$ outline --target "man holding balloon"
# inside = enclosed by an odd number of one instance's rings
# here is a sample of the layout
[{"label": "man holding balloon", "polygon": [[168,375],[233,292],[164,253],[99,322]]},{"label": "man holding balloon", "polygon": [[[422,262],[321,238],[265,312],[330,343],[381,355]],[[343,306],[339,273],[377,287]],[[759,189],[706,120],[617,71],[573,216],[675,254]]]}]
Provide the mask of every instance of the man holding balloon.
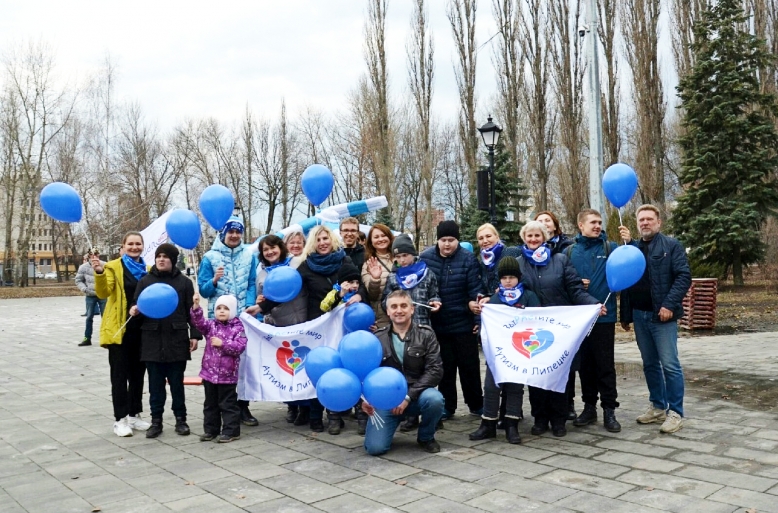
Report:
[{"label": "man holding balloon", "polygon": [[362,403],[362,410],[372,417],[377,412],[383,423],[368,422],[364,446],[369,455],[385,454],[390,448],[395,431],[406,415],[413,416],[421,415],[417,438],[417,442],[426,452],[435,453],[440,452],[440,447],[434,436],[444,409],[443,395],[435,388],[444,374],[439,345],[434,332],[431,328],[413,323],[414,307],[410,296],[405,290],[398,290],[389,294],[386,300],[387,313],[391,321],[391,325],[379,330],[375,334],[381,343],[384,355],[381,366],[394,368],[403,373],[407,382],[407,394],[401,403],[389,410],[378,410],[366,400]]}]

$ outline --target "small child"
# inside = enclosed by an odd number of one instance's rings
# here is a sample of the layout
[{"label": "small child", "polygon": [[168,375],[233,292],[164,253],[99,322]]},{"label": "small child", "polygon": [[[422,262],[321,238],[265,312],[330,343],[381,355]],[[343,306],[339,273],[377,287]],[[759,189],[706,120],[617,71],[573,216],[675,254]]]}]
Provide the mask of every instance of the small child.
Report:
[{"label": "small child", "polygon": [[[469,435],[470,440],[480,440],[496,437],[496,429],[500,401],[501,391],[505,392],[506,413],[504,423],[507,441],[512,444],[520,444],[521,440],[518,430],[518,421],[523,418],[522,407],[524,388],[523,384],[509,383],[496,384],[491,370],[487,364],[484,383],[484,408],[481,424],[477,430]],[[534,307],[541,307],[540,301],[536,294],[529,290],[525,290],[520,282],[522,277],[518,260],[510,255],[501,259],[498,264],[498,275],[500,282],[498,290],[491,298],[483,298],[480,304],[501,304],[517,308]]]},{"label": "small child", "polygon": [[327,294],[320,304],[320,308],[322,312],[328,312],[335,308],[341,302],[346,303],[358,292],[360,285],[360,273],[356,266],[350,263],[344,263],[338,271],[337,283],[333,285],[333,289]]},{"label": "small child", "polygon": [[[431,326],[430,313],[439,311],[441,304],[438,294],[438,285],[435,273],[428,271],[426,263],[418,259],[418,254],[413,243],[407,234],[402,234],[394,239],[392,246],[393,256],[398,266],[394,272],[388,276],[382,296],[381,306],[386,312],[386,299],[391,292],[400,289],[407,291],[416,305],[413,322],[420,325]],[[420,305],[430,305],[429,308]]]},{"label": "small child", "polygon": [[191,314],[192,322],[204,336],[206,341],[200,376],[203,380],[205,394],[203,427],[205,433],[200,437],[200,441],[210,441],[218,437],[218,442],[227,443],[240,438],[240,410],[236,391],[240,355],[246,350],[247,340],[242,323],[237,316],[237,298],[232,295],[222,295],[216,301],[214,311],[214,319],[205,319],[199,304],[199,295],[195,293]]}]

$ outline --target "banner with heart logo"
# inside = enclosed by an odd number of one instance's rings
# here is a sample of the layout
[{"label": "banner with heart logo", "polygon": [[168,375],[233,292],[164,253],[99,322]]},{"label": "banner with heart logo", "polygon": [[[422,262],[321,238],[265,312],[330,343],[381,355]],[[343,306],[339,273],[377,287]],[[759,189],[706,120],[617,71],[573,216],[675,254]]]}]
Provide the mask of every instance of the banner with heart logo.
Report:
[{"label": "banner with heart logo", "polygon": [[240,364],[237,390],[239,399],[253,401],[293,401],[314,398],[317,394],[305,370],[306,357],[314,348],[325,346],[337,349],[343,334],[343,319],[346,308],[342,305],[312,321],[286,327],[277,327],[262,323],[253,317],[244,313],[240,318],[243,323],[248,342]]},{"label": "banner with heart logo", "polygon": [[497,383],[520,383],[557,392],[565,392],[571,362],[583,340],[590,332],[599,315],[600,307],[596,305],[552,307],[519,309],[503,305],[488,304],[483,307],[481,315],[481,338],[485,358]]}]

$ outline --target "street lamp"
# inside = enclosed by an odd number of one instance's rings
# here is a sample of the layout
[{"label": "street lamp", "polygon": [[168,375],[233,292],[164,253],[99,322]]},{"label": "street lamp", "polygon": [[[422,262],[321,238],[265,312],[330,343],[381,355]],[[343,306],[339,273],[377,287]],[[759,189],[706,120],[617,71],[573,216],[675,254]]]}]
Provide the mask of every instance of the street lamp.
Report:
[{"label": "street lamp", "polygon": [[496,200],[495,183],[494,160],[494,149],[499,139],[500,134],[502,130],[499,126],[493,123],[491,115],[489,116],[486,124],[478,129],[482,136],[485,145],[489,152],[490,194],[491,192],[490,207],[490,219],[492,224],[496,224]]},{"label": "street lamp", "polygon": [[37,273],[37,265],[36,252],[34,248],[32,252],[33,260],[33,284],[36,285]]}]

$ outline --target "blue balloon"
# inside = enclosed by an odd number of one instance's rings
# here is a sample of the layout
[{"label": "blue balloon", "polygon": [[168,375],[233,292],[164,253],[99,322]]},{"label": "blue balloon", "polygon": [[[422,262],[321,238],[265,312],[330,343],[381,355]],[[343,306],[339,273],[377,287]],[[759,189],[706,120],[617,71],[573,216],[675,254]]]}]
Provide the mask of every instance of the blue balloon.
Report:
[{"label": "blue balloon", "polygon": [[380,367],[368,373],[363,382],[363,394],[366,400],[373,406],[378,409],[385,410],[390,410],[400,405],[405,398],[408,388],[405,376],[399,371],[392,367]]},{"label": "blue balloon", "polygon": [[200,221],[195,213],[189,210],[183,209],[177,209],[172,211],[166,221],[166,228],[169,238],[176,244],[186,249],[194,249],[197,245],[199,241],[201,233]]},{"label": "blue balloon", "polygon": [[360,330],[345,335],[341,341],[339,347],[339,351],[343,367],[357,375],[360,381],[364,379],[372,370],[378,368],[383,358],[383,350],[380,342],[377,337],[368,331]]},{"label": "blue balloon", "polygon": [[471,243],[466,241],[462,242],[460,242],[460,246],[468,251],[472,253],[473,251],[473,247]]},{"label": "blue balloon", "polygon": [[344,314],[343,323],[344,328],[347,333],[363,330],[369,330],[372,325],[375,324],[375,313],[369,305],[360,302],[353,304],[347,306]]},{"label": "blue balloon", "polygon": [[313,205],[318,206],[322,204],[331,193],[334,185],[334,178],[331,171],[326,167],[320,164],[313,164],[306,169],[302,175],[301,180],[301,186],[304,193],[307,198]]},{"label": "blue balloon", "polygon": [[57,221],[68,223],[78,222],[82,219],[83,206],[82,201],[76,190],[68,184],[61,182],[53,182],[43,188],[40,195],[40,204],[45,213]]},{"label": "blue balloon", "polygon": [[314,387],[325,372],[334,368],[342,368],[342,363],[339,353],[333,348],[325,346],[321,346],[310,351],[305,359],[304,368]]},{"label": "blue balloon", "polygon": [[234,210],[234,199],[232,193],[224,186],[217,184],[213,184],[206,188],[202,193],[199,199],[200,210],[203,216],[210,225],[218,231],[224,226]]},{"label": "blue balloon", "polygon": [[175,311],[178,305],[178,295],[173,287],[167,284],[161,283],[154,283],[142,291],[138,297],[137,306],[141,313],[148,317],[156,319],[161,319],[169,316]]},{"label": "blue balloon", "polygon": [[643,275],[646,268],[646,261],[644,255],[636,246],[628,245],[621,245],[609,255],[606,264],[606,278],[611,292],[618,292],[630,287],[639,281]]},{"label": "blue balloon", "polygon": [[268,274],[264,282],[262,292],[264,296],[272,301],[283,303],[290,301],[298,295],[302,287],[302,278],[297,270],[288,266],[283,266],[272,269]]},{"label": "blue balloon", "polygon": [[617,163],[610,166],[603,175],[602,182],[603,191],[605,195],[616,208],[620,208],[628,203],[636,192],[638,184],[638,179],[634,169],[626,164],[621,163]]},{"label": "blue balloon", "polygon": [[328,410],[339,412],[349,410],[359,401],[361,394],[361,384],[358,377],[349,370],[341,368],[336,368],[327,371],[321,376],[316,385],[316,390],[318,399]]}]

